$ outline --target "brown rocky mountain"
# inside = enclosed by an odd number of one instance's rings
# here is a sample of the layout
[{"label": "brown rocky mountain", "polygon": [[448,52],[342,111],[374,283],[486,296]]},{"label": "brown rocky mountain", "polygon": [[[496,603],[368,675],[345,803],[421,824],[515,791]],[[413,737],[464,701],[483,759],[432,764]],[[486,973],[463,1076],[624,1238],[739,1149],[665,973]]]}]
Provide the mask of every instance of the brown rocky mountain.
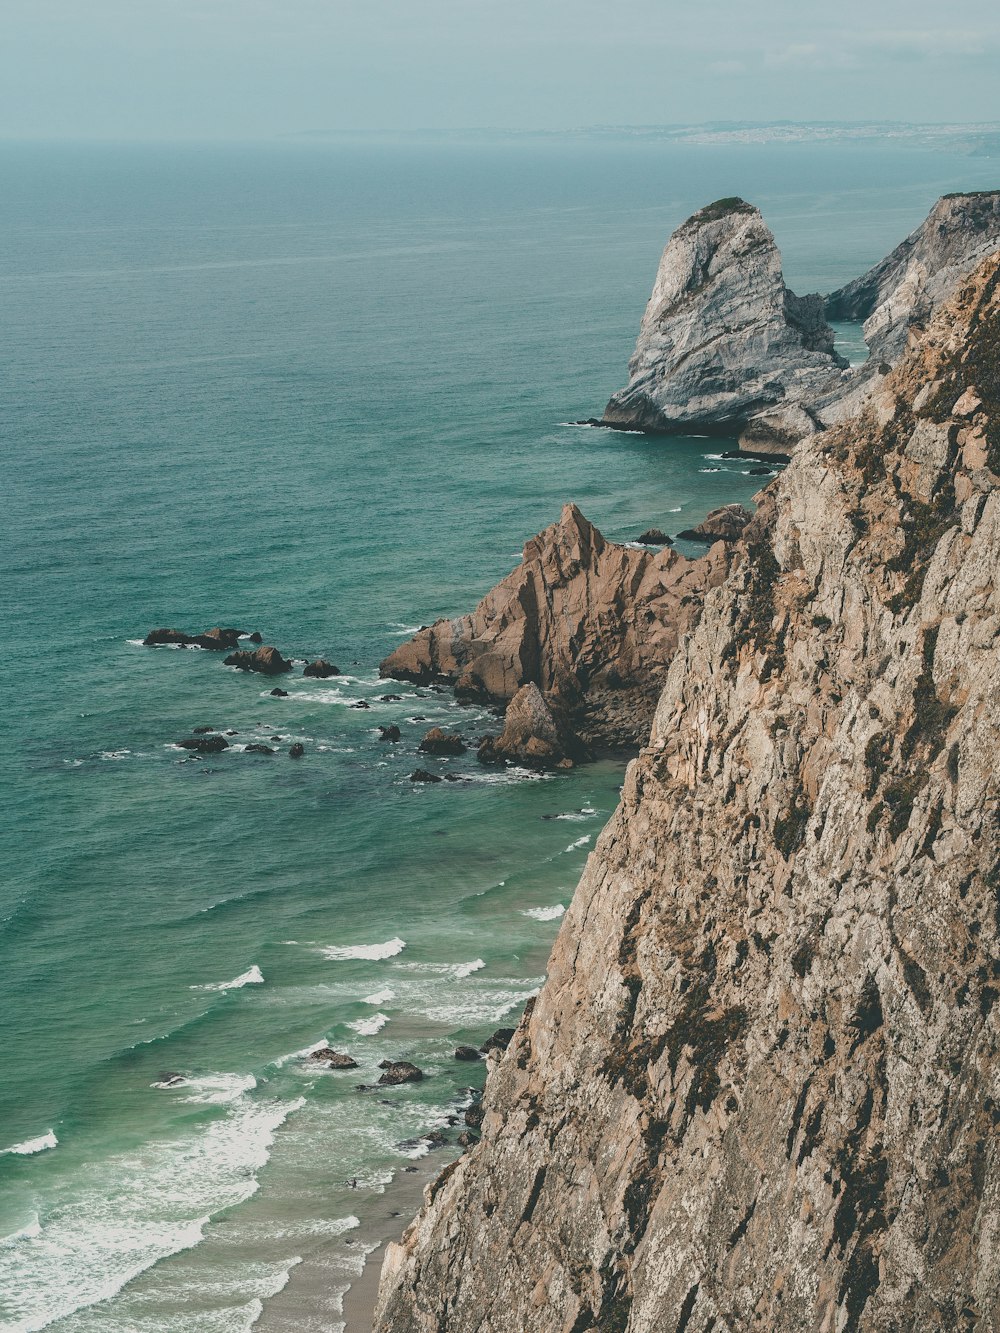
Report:
[{"label": "brown rocky mountain", "polygon": [[775,482],[693,632],[679,641],[647,745],[629,768],[620,807],[598,842],[559,934],[542,992],[503,1056],[490,1058],[481,1141],[427,1189],[425,1209],[386,1256],[375,1324],[380,1333],[682,1333],[1000,1329],[1000,1006],[1000,766],[1000,593],[1000,258],[981,267],[880,386],[863,417],[807,439]]},{"label": "brown rocky mountain", "polygon": [[535,683],[588,746],[602,747],[636,746],[645,738],[677,639],[697,621],[705,591],[723,580],[729,563],[723,545],[715,545],[701,560],[689,560],[670,549],[650,551],[609,543],[574,505],[566,505],[559,521],[526,543],[522,563],[482,600],[471,615],[436,622],[396,649],[380,666],[380,675],[419,683],[452,682],[459,697],[506,703],[527,683]]}]

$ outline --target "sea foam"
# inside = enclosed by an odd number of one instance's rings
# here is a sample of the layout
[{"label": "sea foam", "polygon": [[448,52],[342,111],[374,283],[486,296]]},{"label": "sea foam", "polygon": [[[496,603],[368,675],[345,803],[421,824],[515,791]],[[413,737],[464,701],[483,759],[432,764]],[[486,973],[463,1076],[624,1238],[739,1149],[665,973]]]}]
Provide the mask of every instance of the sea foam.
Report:
[{"label": "sea foam", "polygon": [[557,919],[564,915],[566,908],[561,904],[556,904],[551,906],[527,909],[523,910],[521,914],[527,917],[540,921],[545,922]]},{"label": "sea foam", "polygon": [[244,1095],[225,1114],[193,1132],[171,1140],[145,1143],[141,1147],[84,1165],[74,1176],[74,1207],[57,1209],[47,1216],[43,1207],[41,1228],[12,1245],[0,1247],[0,1283],[8,1327],[29,1333],[111,1297],[139,1274],[163,1258],[198,1245],[214,1212],[232,1207],[257,1193],[259,1171],[268,1159],[276,1130],[304,1101],[254,1103]]},{"label": "sea foam", "polygon": [[331,961],[348,961],[353,960],[378,961],[392,957],[400,953],[406,946],[406,942],[401,937],[396,937],[382,944],[347,946],[326,946],[321,949],[322,955]]},{"label": "sea foam", "polygon": [[53,1131],[49,1130],[46,1134],[11,1146],[5,1149],[0,1149],[0,1155],[8,1155],[27,1156],[36,1154],[46,1150],[55,1148],[58,1144],[58,1139]]},{"label": "sea foam", "polygon": [[388,1016],[383,1013],[379,1012],[371,1017],[350,1022],[346,1026],[363,1036],[371,1036],[377,1034],[389,1021]]},{"label": "sea foam", "polygon": [[248,970],[231,980],[222,982],[190,986],[191,989],[198,990],[223,992],[242,988],[249,984],[264,984],[264,978],[258,965],[254,964]]}]

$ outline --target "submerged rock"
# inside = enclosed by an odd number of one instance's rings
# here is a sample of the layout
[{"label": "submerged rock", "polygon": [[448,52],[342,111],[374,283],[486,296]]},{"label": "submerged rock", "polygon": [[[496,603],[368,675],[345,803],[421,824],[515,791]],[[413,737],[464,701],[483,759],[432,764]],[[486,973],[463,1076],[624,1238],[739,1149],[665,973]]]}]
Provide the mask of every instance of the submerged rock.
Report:
[{"label": "submerged rock", "polygon": [[226,651],[236,647],[242,632],[237,629],[215,627],[204,633],[192,635],[175,629],[153,629],[143,641],[145,646],[172,646],[195,647],[213,651]]},{"label": "submerged rock", "polygon": [[244,753],[256,753],[268,755],[272,755],[276,753],[274,749],[266,744],[258,743],[254,743],[245,745]]},{"label": "submerged rock", "polygon": [[399,726],[393,725],[379,727],[380,739],[387,742],[394,743],[401,741],[401,732]]},{"label": "submerged rock", "polygon": [[381,1067],[385,1069],[378,1081],[378,1085],[389,1086],[420,1081],[425,1077],[423,1071],[413,1064],[406,1061],[399,1061],[395,1062],[385,1062]]},{"label": "submerged rock", "polygon": [[442,782],[442,778],[423,769],[417,768],[410,776],[409,781],[413,783],[427,783],[432,784]]},{"label": "submerged rock", "polygon": [[179,740],[175,742],[178,747],[198,753],[219,753],[229,748],[229,742],[221,735],[213,735],[207,736],[201,735]]},{"label": "submerged rock", "polygon": [[289,692],[279,687],[275,687],[270,692],[271,697],[289,697]]},{"label": "submerged rock", "polygon": [[243,650],[233,653],[224,660],[224,665],[235,667],[240,670],[268,675],[282,674],[292,670],[292,662],[285,659],[277,649],[272,646],[263,646],[253,651]]},{"label": "submerged rock", "polygon": [[348,1055],[336,1051],[329,1046],[325,1046],[309,1054],[308,1059],[313,1062],[320,1063],[331,1069],[344,1071],[359,1068],[358,1062]]},{"label": "submerged rock", "polygon": [[297,759],[303,757],[305,752],[304,745],[300,742],[295,742],[290,746],[288,752],[290,758]]},{"label": "submerged rock", "polygon": [[434,727],[426,733],[418,748],[421,752],[444,756],[457,756],[466,752],[467,747],[461,736],[454,734],[448,734],[438,727]]},{"label": "submerged rock", "polygon": [[304,666],[303,676],[321,679],[327,679],[341,674],[339,668],[324,659],[318,659]]},{"label": "submerged rock", "polygon": [[459,1045],[454,1052],[454,1058],[459,1061],[467,1061],[471,1062],[480,1060],[480,1053],[475,1047],[467,1045]]},{"label": "submerged rock", "polygon": [[660,529],[656,528],[650,528],[635,539],[638,544],[650,546],[657,546],[672,545],[672,539]]}]

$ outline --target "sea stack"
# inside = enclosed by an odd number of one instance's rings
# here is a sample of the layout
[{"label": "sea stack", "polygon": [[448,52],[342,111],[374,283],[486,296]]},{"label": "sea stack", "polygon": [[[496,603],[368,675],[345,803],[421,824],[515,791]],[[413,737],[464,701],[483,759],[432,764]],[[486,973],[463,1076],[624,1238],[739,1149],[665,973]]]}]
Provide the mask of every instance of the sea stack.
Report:
[{"label": "sea stack", "polygon": [[780,1333],[1000,1328],[1000,1251],[994,1242],[1000,1193],[1000,912],[997,658],[1000,653],[1000,255],[978,270],[908,349],[860,418],[803,440],[736,547],[742,553],[675,654],[646,747],[628,770],[619,809],[597,842],[558,935],[541,993],[485,1082],[481,1142],[426,1189],[424,1210],[386,1255],[375,1321],[376,1333],[553,1333],[771,1330]]},{"label": "sea stack", "polygon": [[784,282],[778,248],[758,209],[740,198],[718,200],[695,213],[674,232],[664,250],[629,369],[629,384],[610,398],[602,424],[659,433],[739,436],[752,420],[766,413],[772,418],[772,433],[784,443],[816,428],[806,404],[838,387],[848,363],[834,353],[834,334],[825,317],[821,295],[796,296]]}]

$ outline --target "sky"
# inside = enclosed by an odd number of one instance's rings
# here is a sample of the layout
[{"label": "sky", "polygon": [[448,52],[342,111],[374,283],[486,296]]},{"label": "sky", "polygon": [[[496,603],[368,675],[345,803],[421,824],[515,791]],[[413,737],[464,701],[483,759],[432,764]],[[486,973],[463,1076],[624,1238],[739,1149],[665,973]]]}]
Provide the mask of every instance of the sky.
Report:
[{"label": "sky", "polygon": [[0,138],[267,139],[288,135],[473,128],[564,129],[590,125],[692,124],[713,120],[887,120],[947,122],[1000,121],[1000,6],[991,0],[719,0],[287,0],[0,0]]}]

